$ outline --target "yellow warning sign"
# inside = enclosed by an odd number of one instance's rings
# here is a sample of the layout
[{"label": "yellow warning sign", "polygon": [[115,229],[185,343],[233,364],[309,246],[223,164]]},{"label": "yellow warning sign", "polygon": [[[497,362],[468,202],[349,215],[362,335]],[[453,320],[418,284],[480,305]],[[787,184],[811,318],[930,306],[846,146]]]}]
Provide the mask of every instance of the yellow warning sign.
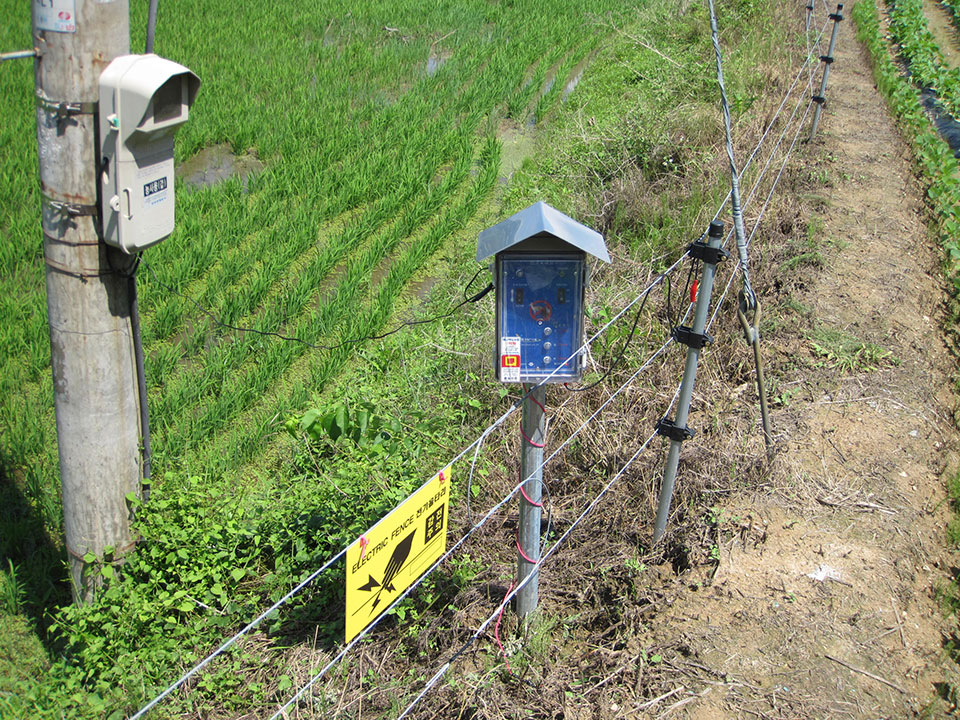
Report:
[{"label": "yellow warning sign", "polygon": [[350,546],[346,555],[346,613],[345,642],[349,642],[380,615],[400,594],[423,574],[445,551],[449,507],[451,468],[447,467],[422,486]]}]

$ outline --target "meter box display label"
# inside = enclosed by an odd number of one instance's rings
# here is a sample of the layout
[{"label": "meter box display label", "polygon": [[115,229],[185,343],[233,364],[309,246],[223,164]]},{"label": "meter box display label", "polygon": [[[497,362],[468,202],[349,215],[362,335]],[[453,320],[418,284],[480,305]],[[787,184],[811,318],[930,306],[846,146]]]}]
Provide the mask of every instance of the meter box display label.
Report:
[{"label": "meter box display label", "polygon": [[563,382],[579,377],[579,357],[576,353],[582,342],[582,314],[584,261],[580,254],[554,255],[504,253],[499,259],[498,295],[499,325],[499,378],[501,382],[536,382],[550,376],[549,382]]}]

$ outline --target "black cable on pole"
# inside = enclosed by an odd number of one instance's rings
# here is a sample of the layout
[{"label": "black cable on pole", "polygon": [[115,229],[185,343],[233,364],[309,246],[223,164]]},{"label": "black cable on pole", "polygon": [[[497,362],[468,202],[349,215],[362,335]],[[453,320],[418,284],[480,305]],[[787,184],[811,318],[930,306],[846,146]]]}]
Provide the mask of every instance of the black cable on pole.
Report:
[{"label": "black cable on pole", "polygon": [[[130,318],[132,344],[134,353],[141,438],[141,473],[142,500],[149,500],[152,470],[152,454],[144,354],[139,313],[136,274],[142,260],[142,254],[135,254],[132,258],[108,246],[106,256],[110,271],[128,279],[128,307]],[[125,262],[130,259],[130,264],[123,267],[116,267],[114,261],[115,257],[122,257]]]},{"label": "black cable on pole", "polygon": [[147,31],[146,36],[145,53],[149,54],[154,52],[154,41],[157,18],[158,6],[159,0],[150,0],[148,15]]},{"label": "black cable on pole", "polygon": [[135,359],[141,431],[142,483],[142,500],[149,500],[151,484],[152,460],[150,426],[144,356],[138,308],[138,296],[136,275],[135,271],[128,276],[128,289],[130,312],[131,330]]}]

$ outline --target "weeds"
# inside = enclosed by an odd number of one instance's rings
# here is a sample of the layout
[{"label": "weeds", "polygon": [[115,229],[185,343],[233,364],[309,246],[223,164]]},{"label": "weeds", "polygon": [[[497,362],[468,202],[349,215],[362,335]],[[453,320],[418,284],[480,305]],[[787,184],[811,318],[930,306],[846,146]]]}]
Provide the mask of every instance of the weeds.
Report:
[{"label": "weeds", "polygon": [[18,576],[18,570],[10,559],[6,560],[9,568],[5,571],[0,571],[0,606],[7,615],[16,615],[21,613],[24,607],[25,591],[25,586],[23,582]]},{"label": "weeds", "polygon": [[867,372],[878,369],[886,365],[899,365],[900,361],[890,351],[875,344],[862,341],[843,331],[821,327],[812,331],[810,336],[811,346],[815,355],[821,358],[819,365],[837,369],[844,373]]}]

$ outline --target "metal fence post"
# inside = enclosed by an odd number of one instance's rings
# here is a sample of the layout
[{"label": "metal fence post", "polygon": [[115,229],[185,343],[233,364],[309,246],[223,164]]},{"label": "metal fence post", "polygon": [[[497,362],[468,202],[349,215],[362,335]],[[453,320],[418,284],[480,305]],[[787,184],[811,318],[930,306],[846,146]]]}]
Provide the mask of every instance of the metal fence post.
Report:
[{"label": "metal fence post", "polygon": [[812,141],[816,133],[821,115],[822,109],[826,101],[825,94],[831,65],[834,61],[834,51],[838,32],[839,22],[843,20],[843,3],[838,3],[836,13],[828,15],[834,22],[832,32],[827,54],[820,58],[824,65],[819,94],[813,96],[812,99],[817,105],[813,118],[809,140]]},{"label": "metal fence post", "polygon": [[[527,393],[522,404],[522,449],[520,472],[524,482],[520,498],[518,540],[518,582],[522,582],[527,576],[536,573],[540,557],[541,533],[541,509],[543,448],[545,432],[544,404],[545,400],[545,386],[541,385]],[[519,617],[524,619],[537,608],[539,576],[535,576],[518,591],[516,606]]]},{"label": "metal fence post", "polygon": [[709,228],[707,244],[695,243],[690,247],[691,257],[699,257],[703,262],[703,271],[696,302],[693,325],[690,329],[682,326],[674,330],[675,338],[688,346],[685,367],[678,399],[676,418],[673,422],[663,417],[657,428],[658,434],[669,437],[671,442],[665,465],[653,538],[655,543],[660,540],[665,531],[672,500],[681,446],[683,441],[693,436],[693,432],[686,425],[695,381],[700,350],[712,340],[705,332],[705,328],[717,265],[727,254],[719,248],[725,227],[721,221],[712,221]]}]

